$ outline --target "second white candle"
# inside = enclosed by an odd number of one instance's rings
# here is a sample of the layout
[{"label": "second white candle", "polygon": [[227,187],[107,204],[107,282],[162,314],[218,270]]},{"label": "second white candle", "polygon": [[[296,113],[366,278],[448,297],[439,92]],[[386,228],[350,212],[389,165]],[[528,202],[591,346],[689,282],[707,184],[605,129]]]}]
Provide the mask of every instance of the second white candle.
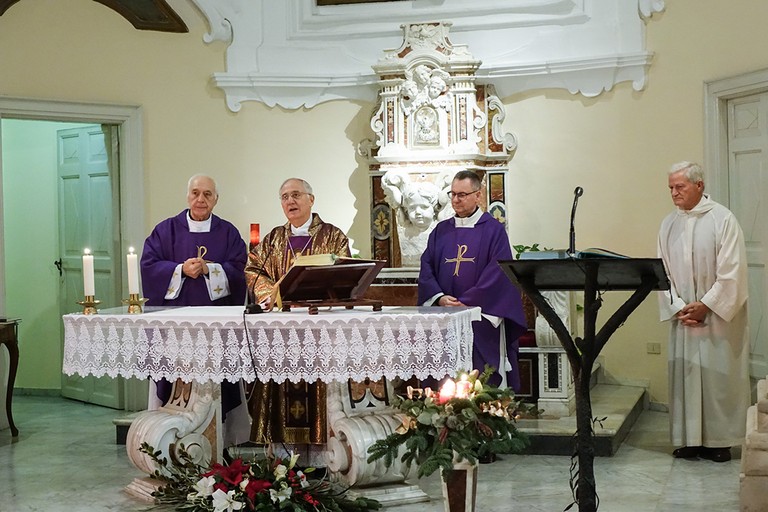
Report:
[{"label": "second white candle", "polygon": [[138,261],[137,256],[134,252],[134,248],[130,246],[127,256],[128,290],[130,294],[139,294],[139,278]]}]

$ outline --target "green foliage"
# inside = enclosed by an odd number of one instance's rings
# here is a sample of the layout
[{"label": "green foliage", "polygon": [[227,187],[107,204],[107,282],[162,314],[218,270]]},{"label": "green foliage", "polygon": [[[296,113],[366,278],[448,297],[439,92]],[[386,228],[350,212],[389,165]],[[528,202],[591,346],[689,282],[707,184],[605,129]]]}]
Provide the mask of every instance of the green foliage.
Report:
[{"label": "green foliage", "polygon": [[512,245],[512,247],[515,252],[515,259],[520,259],[520,255],[524,252],[529,251],[540,251],[538,242],[531,245],[526,245],[520,244],[516,245]]},{"label": "green foliage", "polygon": [[463,374],[470,383],[471,390],[467,396],[447,398],[427,390],[418,390],[410,397],[394,397],[393,406],[404,414],[403,425],[387,437],[377,441],[369,448],[368,463],[382,458],[386,466],[390,467],[401,452],[400,460],[405,464],[418,464],[418,477],[428,476],[438,469],[451,470],[455,461],[465,460],[473,464],[483,457],[492,454],[504,454],[521,453],[529,444],[527,437],[515,427],[515,417],[524,409],[531,409],[514,399],[514,392],[509,388],[500,388],[486,384],[494,369],[487,366],[483,374],[478,376],[477,371]]}]

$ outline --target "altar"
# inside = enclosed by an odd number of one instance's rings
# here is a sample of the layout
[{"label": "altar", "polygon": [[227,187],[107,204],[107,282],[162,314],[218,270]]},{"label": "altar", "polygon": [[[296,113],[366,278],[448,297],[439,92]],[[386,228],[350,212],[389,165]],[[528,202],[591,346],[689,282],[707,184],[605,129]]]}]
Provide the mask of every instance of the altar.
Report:
[{"label": "altar", "polygon": [[[366,403],[351,398],[348,382],[371,380],[451,375],[472,365],[472,321],[480,319],[480,308],[388,307],[376,312],[369,309],[329,309],[310,316],[306,310],[245,315],[241,306],[221,307],[148,308],[144,314],[126,314],[123,307],[101,311],[95,315],[71,314],[63,316],[65,335],[63,370],[68,375],[179,379],[187,384],[161,409],[141,413],[131,426],[126,443],[129,459],[140,470],[151,475],[157,468],[153,461],[137,449],[144,441],[173,460],[181,443],[199,460],[218,460],[222,452],[220,390],[221,381],[321,381],[328,384],[328,469],[332,478],[350,486],[403,482],[412,468],[396,465],[386,469],[381,461],[367,464],[367,449],[372,443],[389,435],[401,422],[389,406],[392,385],[378,398],[366,389]],[[130,484],[130,492],[147,497],[153,488],[146,481]]]}]

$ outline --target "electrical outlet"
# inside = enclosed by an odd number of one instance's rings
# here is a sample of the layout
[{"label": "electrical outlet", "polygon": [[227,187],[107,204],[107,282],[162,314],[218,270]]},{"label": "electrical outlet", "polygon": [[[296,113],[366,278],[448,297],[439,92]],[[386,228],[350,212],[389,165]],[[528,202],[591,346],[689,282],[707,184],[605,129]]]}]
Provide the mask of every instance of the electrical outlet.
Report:
[{"label": "electrical outlet", "polygon": [[648,342],[647,345],[647,353],[650,354],[661,354],[661,345],[660,343],[652,342]]}]

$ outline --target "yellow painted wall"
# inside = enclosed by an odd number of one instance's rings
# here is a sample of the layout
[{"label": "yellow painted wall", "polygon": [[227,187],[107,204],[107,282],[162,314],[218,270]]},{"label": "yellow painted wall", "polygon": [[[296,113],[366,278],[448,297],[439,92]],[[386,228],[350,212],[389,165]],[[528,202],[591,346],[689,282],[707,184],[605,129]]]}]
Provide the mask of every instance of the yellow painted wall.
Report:
[{"label": "yellow painted wall", "polygon": [[[224,43],[204,44],[205,21],[186,1],[171,1],[190,26],[189,34],[166,34],[136,30],[118,14],[91,0],[22,0],[0,17],[0,94],[12,96],[133,104],[143,106],[146,232],[161,219],[178,212],[184,205],[184,186],[189,175],[205,171],[217,176],[223,192],[216,212],[239,226],[245,238],[249,222],[261,222],[262,231],[283,221],[275,190],[286,177],[297,175],[310,180],[317,194],[316,209],[327,220],[348,231],[363,256],[369,253],[367,217],[368,183],[365,166],[355,158],[355,144],[371,135],[367,123],[373,104],[337,101],[307,110],[287,111],[250,102],[237,115],[227,110],[222,92],[209,83],[211,73],[224,70]],[[766,19],[768,3],[749,0],[668,0],[666,11],[647,24],[647,44],[656,55],[645,91],[636,92],[627,83],[592,100],[557,90],[534,91],[504,98],[508,116],[504,126],[519,137],[519,149],[511,164],[512,207],[510,229],[513,243],[539,242],[552,247],[566,246],[572,190],[577,184],[585,188],[577,218],[577,247],[600,246],[634,256],[654,256],[656,231],[662,218],[672,207],[666,189],[666,170],[675,160],[703,160],[703,82],[768,67]],[[608,374],[620,380],[649,380],[652,401],[667,402],[666,355],[646,355],[647,341],[661,342],[666,350],[666,328],[658,322],[654,296],[639,308],[604,351]],[[607,294],[602,320],[622,297],[617,294]]]}]

